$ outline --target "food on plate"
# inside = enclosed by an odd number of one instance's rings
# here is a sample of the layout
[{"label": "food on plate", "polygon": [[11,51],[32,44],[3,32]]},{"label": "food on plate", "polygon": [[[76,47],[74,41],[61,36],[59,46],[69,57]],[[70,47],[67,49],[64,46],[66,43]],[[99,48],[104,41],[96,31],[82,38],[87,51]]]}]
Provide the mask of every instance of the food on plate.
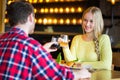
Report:
[{"label": "food on plate", "polygon": [[73,61],[69,62],[66,62],[66,64],[67,66],[71,67],[75,64],[74,63]]}]

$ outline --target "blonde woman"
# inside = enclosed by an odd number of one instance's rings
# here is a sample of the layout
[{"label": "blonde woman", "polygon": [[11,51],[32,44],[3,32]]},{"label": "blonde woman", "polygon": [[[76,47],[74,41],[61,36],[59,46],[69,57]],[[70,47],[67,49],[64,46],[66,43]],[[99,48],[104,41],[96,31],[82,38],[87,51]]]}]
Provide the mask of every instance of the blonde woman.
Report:
[{"label": "blonde woman", "polygon": [[97,7],[90,7],[83,13],[82,20],[82,25],[83,31],[83,35],[78,35],[74,36],[74,37],[71,44],[70,48],[69,50],[69,45],[68,45],[65,47],[63,47],[64,57],[65,57],[65,61],[68,62],[72,61],[77,60],[77,63],[81,64],[82,66],[86,65],[90,65],[93,67],[91,68],[98,69],[104,69],[111,70],[112,58],[112,53],[110,40],[108,35],[104,34],[102,34],[103,29],[104,27],[102,26],[104,26],[101,10]]}]

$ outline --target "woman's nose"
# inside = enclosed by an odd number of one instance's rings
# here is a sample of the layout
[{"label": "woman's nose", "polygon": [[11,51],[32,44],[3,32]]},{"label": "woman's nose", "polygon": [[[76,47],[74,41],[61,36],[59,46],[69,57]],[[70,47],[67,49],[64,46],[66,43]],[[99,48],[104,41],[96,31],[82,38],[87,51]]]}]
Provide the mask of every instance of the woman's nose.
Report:
[{"label": "woman's nose", "polygon": [[89,20],[88,22],[87,20],[86,25],[89,26],[90,24]]}]

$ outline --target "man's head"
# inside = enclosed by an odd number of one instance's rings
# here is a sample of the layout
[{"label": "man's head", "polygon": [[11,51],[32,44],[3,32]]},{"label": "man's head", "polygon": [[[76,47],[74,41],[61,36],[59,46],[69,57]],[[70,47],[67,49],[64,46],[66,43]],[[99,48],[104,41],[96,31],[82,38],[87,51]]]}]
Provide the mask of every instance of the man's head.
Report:
[{"label": "man's head", "polygon": [[33,31],[35,23],[34,20],[35,15],[34,12],[34,8],[31,4],[27,2],[23,2],[17,1],[18,2],[14,2],[9,5],[8,5],[7,9],[7,13],[9,20],[9,22],[11,26],[22,25],[26,24],[29,20],[31,22],[26,25],[30,27],[28,28],[30,28],[28,32],[30,33],[30,31],[33,32],[34,30]]}]

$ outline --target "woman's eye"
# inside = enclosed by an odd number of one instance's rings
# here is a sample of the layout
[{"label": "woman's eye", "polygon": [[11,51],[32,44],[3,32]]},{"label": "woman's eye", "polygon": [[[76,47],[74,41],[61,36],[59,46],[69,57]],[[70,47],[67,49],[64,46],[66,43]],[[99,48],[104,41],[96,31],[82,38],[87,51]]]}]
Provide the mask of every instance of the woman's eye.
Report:
[{"label": "woman's eye", "polygon": [[91,23],[93,23],[93,20],[90,20]]},{"label": "woman's eye", "polygon": [[87,21],[85,18],[84,21]]}]

